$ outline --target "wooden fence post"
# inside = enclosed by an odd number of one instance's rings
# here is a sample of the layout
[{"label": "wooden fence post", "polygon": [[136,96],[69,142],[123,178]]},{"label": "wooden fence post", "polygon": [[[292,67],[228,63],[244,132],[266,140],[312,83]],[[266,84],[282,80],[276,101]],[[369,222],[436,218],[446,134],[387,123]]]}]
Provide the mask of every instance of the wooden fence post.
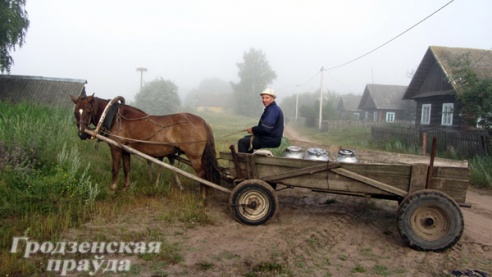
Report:
[{"label": "wooden fence post", "polygon": [[426,156],[426,145],[427,133],[425,132],[423,132],[423,142],[422,146],[423,156]]}]

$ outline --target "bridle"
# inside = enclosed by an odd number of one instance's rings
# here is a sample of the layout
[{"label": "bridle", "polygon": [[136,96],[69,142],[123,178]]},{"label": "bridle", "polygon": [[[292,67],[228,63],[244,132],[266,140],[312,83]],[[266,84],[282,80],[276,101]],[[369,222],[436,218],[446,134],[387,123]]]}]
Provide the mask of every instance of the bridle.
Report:
[{"label": "bridle", "polygon": [[[97,112],[92,105],[93,104],[87,104],[84,109],[81,108],[77,110],[78,114],[79,122],[78,120],[77,124],[80,130],[81,123],[82,124],[86,124],[86,125],[88,129],[92,122],[92,124],[95,124],[95,117]],[[82,115],[87,112],[88,116],[86,116],[87,120],[83,120],[82,117]]]}]

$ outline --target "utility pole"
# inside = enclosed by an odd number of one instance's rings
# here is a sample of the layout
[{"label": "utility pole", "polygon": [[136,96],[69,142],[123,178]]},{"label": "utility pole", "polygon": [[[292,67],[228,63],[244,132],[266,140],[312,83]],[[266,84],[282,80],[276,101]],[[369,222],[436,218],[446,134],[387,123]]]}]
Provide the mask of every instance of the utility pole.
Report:
[{"label": "utility pole", "polygon": [[139,67],[135,70],[138,71],[140,71],[141,76],[140,81],[140,91],[142,90],[143,82],[143,72],[146,72],[147,70],[148,69],[143,67]]},{"label": "utility pole", "polygon": [[299,97],[298,85],[296,85],[296,104],[295,119],[296,124],[298,121],[298,95]]},{"label": "utility pole", "polygon": [[320,99],[319,116],[319,128],[321,131],[322,125],[322,102],[323,96],[322,92],[323,88],[323,75],[324,67],[321,67],[320,71],[321,73],[320,90]]}]

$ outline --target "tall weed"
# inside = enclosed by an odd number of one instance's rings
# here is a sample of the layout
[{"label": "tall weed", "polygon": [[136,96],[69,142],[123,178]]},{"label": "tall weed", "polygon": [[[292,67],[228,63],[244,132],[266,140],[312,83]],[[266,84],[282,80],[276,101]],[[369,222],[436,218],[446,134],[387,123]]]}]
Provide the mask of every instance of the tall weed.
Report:
[{"label": "tall weed", "polygon": [[471,170],[470,182],[475,186],[482,188],[492,189],[492,156],[486,156],[482,157],[476,157],[472,158],[469,162]]}]

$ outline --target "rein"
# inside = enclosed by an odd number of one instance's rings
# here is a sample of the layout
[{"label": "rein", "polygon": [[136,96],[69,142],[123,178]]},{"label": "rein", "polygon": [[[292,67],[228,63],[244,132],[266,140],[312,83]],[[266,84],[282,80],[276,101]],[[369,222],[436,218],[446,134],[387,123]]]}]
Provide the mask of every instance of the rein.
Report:
[{"label": "rein", "polygon": [[[120,118],[128,121],[132,121],[145,120],[154,124],[160,127],[156,132],[145,139],[141,140],[124,137],[112,134],[107,129],[107,135],[124,140],[140,143],[159,145],[163,145],[178,146],[184,144],[200,143],[207,142],[207,140],[194,141],[186,142],[175,143],[171,142],[167,142],[149,141],[149,139],[153,137],[165,128],[169,127],[183,123],[190,123],[188,119],[181,121],[175,122],[169,125],[163,125],[156,121],[151,119],[149,114],[145,116],[138,118],[127,118],[121,114],[118,109],[118,122]],[[108,114],[108,112],[113,105],[119,101],[121,101],[121,104],[125,104],[125,99],[121,96],[117,96],[108,103],[105,108],[95,130],[94,129],[94,134],[99,134],[101,128],[105,119]],[[90,138],[92,139],[95,138],[95,135]],[[197,127],[193,125],[194,129]],[[187,117],[184,115],[185,119]]]},{"label": "rein", "polygon": [[207,140],[194,141],[186,142],[181,142],[177,143],[171,142],[162,142],[143,140],[133,139],[116,135],[112,134],[107,134],[110,136],[124,140],[130,141],[132,142],[148,144],[161,145],[178,146],[184,144],[190,144],[207,142]]},{"label": "rein", "polygon": [[[175,122],[169,125],[163,125],[156,121],[151,119],[149,115],[137,118],[127,118],[121,114],[119,110],[118,111],[117,121],[120,118],[129,121],[145,120],[153,123],[161,128],[147,138],[143,140],[124,137],[109,133],[109,129],[107,132],[107,135],[124,140],[131,141],[131,142],[148,144],[161,145],[178,146],[184,144],[202,143],[207,142],[206,138],[205,140],[175,143],[171,142],[167,142],[149,141],[148,139],[152,138],[158,133],[165,128],[173,126],[178,124],[185,123],[190,123],[189,120]],[[99,134],[101,128],[105,119],[108,114],[108,112],[113,105],[119,101],[121,101],[121,104],[125,104],[125,100],[122,96],[118,96],[113,99],[107,104],[97,125],[94,131],[94,135],[90,138],[95,139],[95,134]],[[220,138],[226,137],[247,131],[247,129],[244,129],[222,136]],[[187,116],[183,115],[185,118]],[[193,127],[197,127],[193,125]]]},{"label": "rein", "polygon": [[231,133],[225,135],[220,137],[221,138],[227,137],[233,135],[237,134],[242,133],[248,130],[249,129],[244,129]]}]

